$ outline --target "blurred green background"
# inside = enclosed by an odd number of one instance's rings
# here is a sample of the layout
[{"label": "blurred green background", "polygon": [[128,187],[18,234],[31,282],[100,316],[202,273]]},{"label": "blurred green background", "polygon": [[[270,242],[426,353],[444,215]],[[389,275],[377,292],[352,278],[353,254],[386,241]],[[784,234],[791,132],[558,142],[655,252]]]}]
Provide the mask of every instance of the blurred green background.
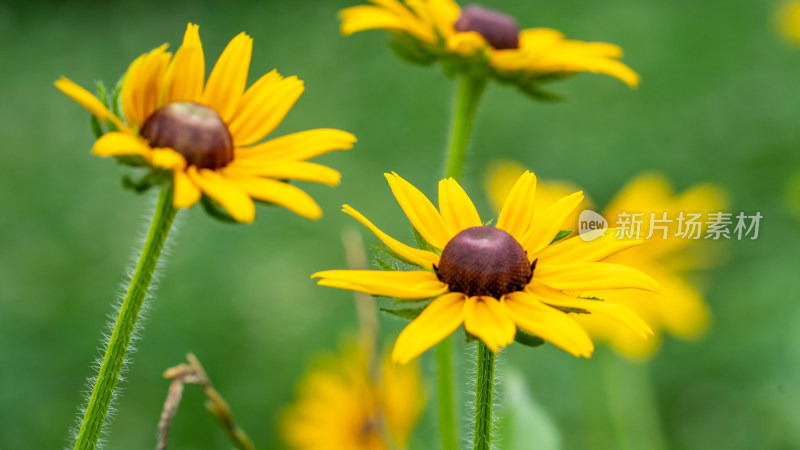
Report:
[{"label": "blurred green background", "polygon": [[[209,69],[229,39],[244,29],[255,41],[250,80],[273,68],[306,81],[306,92],[274,135],[318,127],[337,127],[358,135],[356,149],[316,159],[344,174],[338,188],[304,184],[326,213],[314,223],[278,208],[260,207],[254,225],[230,226],[213,221],[198,207],[183,213],[139,342],[110,431],[109,449],[153,448],[157,421],[168,384],[160,374],[194,351],[259,448],[281,448],[275,424],[313,354],[337,349],[344,333],[356,330],[355,312],[350,293],[316,286],[308,275],[322,269],[345,267],[340,231],[357,224],[338,210],[343,202],[353,205],[392,235],[410,237],[408,227],[381,174],[394,170],[430,195],[440,174],[453,86],[438,70],[408,66],[389,52],[383,32],[369,32],[346,38],[339,35],[336,12],[356,0],[248,2],[0,2],[0,382],[0,449],[39,449],[65,447],[107,321],[150,214],[152,195],[137,196],[120,188],[121,166],[89,154],[92,138],[86,112],[52,86],[62,74],[87,87],[98,79],[112,85],[135,56],[168,41],[175,50],[188,21],[199,23]],[[485,216],[490,214],[481,186],[484,166],[496,157],[513,157],[543,177],[574,180],[603,204],[629,179],[644,170],[662,170],[682,189],[702,181],[720,182],[731,192],[733,212],[763,213],[760,239],[729,242],[729,263],[711,272],[707,298],[714,312],[714,327],[703,341],[688,344],[670,338],[648,369],[668,449],[800,449],[800,329],[798,219],[791,215],[785,194],[788,180],[800,167],[800,51],[783,42],[774,27],[775,2],[750,0],[678,1],[609,0],[501,1],[485,3],[515,15],[524,27],[556,27],[575,39],[609,41],[625,48],[625,61],[642,75],[641,88],[632,91],[611,78],[586,74],[551,86],[570,100],[552,105],[528,101],[511,88],[490,86],[480,107],[464,183]],[[578,360],[548,345],[535,350],[513,345],[502,357],[502,369],[518,367],[537,402],[555,422],[565,449],[646,448],[620,442],[636,438],[637,422],[614,419],[615,407],[631,420],[647,414],[644,400],[621,379],[609,408],[604,387],[603,351],[596,360]],[[229,448],[227,439],[202,407],[202,393],[189,387],[170,436],[175,449]],[[434,448],[435,414],[430,406],[415,435],[413,448]],[[391,345],[403,322],[383,317],[384,345]],[[425,354],[422,367],[431,375],[433,359]],[[458,367],[467,374],[470,358],[463,356]]]}]

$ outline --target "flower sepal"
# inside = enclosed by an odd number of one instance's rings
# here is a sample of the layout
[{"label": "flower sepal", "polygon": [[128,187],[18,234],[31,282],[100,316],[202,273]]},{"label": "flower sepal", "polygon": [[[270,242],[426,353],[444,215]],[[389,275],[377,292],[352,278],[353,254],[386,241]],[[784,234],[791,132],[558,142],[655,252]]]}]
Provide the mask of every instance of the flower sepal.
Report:
[{"label": "flower sepal", "polygon": [[412,64],[423,66],[429,66],[433,64],[439,59],[439,55],[435,50],[425,43],[418,40],[404,33],[392,33],[392,37],[388,41],[389,46],[398,57],[403,60]]},{"label": "flower sepal", "polygon": [[386,313],[402,319],[413,320],[417,318],[423,311],[427,306],[428,305],[423,306],[410,308],[400,308],[396,309],[384,308],[380,308],[380,310]]},{"label": "flower sepal", "polygon": [[137,179],[136,179],[130,175],[124,175],[121,180],[122,186],[126,189],[130,190],[138,194],[144,193],[154,186],[161,185],[167,182],[171,182],[170,177],[168,172],[161,170],[151,170],[146,174]]},{"label": "flower sepal", "polygon": [[542,338],[528,333],[518,328],[517,329],[514,340],[516,342],[529,347],[538,347],[544,344],[545,342]]},{"label": "flower sepal", "polygon": [[207,214],[212,218],[226,224],[239,224],[240,222],[235,219],[218,203],[204,194],[201,198],[200,203]]}]

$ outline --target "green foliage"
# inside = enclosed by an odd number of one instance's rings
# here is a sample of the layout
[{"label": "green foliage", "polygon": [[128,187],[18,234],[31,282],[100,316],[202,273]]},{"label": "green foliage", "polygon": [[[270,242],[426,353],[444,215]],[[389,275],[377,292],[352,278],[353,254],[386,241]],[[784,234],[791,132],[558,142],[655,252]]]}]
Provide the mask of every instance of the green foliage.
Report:
[{"label": "green foliage", "polygon": [[528,333],[518,328],[515,337],[516,342],[526,346],[533,347],[537,347],[542,345],[546,342],[544,340],[538,337]]}]

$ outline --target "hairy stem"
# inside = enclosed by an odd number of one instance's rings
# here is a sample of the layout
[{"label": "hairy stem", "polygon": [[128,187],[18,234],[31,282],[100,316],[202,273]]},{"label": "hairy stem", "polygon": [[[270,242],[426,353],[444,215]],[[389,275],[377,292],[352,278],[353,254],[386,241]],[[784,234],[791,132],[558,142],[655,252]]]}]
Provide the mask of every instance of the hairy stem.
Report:
[{"label": "hairy stem", "polygon": [[[486,85],[486,79],[464,74],[458,85],[450,129],[450,135],[444,171],[444,177],[450,177],[460,181],[466,157],[466,153],[475,113],[480,99]],[[448,336],[438,344],[435,351],[436,352],[439,424],[442,446],[442,450],[457,450],[458,446],[457,423],[453,388],[454,378],[452,367],[452,339]]]},{"label": "hairy stem", "polygon": [[477,345],[477,360],[476,379],[475,402],[475,419],[474,423],[473,450],[489,450],[491,446],[493,395],[494,383],[495,355],[482,341],[478,340]]},{"label": "hairy stem", "polygon": [[172,204],[172,188],[164,188],[160,193],[147,237],[106,347],[104,356],[75,441],[75,449],[90,450],[96,448],[116,387],[143,303],[176,212]]}]

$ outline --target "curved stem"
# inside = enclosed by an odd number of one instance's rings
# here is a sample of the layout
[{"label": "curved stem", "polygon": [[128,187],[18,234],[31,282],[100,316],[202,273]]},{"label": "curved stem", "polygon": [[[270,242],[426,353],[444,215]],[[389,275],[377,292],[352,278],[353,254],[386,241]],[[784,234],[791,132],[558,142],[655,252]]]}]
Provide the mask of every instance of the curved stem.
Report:
[{"label": "curved stem", "polygon": [[[450,130],[450,135],[445,165],[444,177],[451,177],[460,181],[466,156],[466,152],[477,106],[486,85],[486,79],[464,74],[461,79],[458,86]],[[452,368],[452,338],[447,337],[436,346],[436,352],[439,424],[443,450],[457,450],[458,446],[455,406],[453,387],[454,376]]]},{"label": "curved stem", "polygon": [[473,450],[491,450],[492,416],[494,381],[495,355],[482,341],[478,340],[477,345],[477,359],[475,405],[475,416],[473,442]]},{"label": "curved stem", "polygon": [[486,78],[463,75],[459,83],[451,126],[449,147],[446,162],[445,177],[451,177],[459,181],[461,177],[466,156],[466,152],[475,113],[480,99],[486,85]]},{"label": "curved stem", "polygon": [[139,315],[141,308],[162,250],[176,213],[172,203],[172,188],[164,188],[160,193],[146,240],[118,314],[113,330],[107,344],[104,356],[75,441],[75,449],[90,450],[96,447],[108,412],[125,358]]}]

